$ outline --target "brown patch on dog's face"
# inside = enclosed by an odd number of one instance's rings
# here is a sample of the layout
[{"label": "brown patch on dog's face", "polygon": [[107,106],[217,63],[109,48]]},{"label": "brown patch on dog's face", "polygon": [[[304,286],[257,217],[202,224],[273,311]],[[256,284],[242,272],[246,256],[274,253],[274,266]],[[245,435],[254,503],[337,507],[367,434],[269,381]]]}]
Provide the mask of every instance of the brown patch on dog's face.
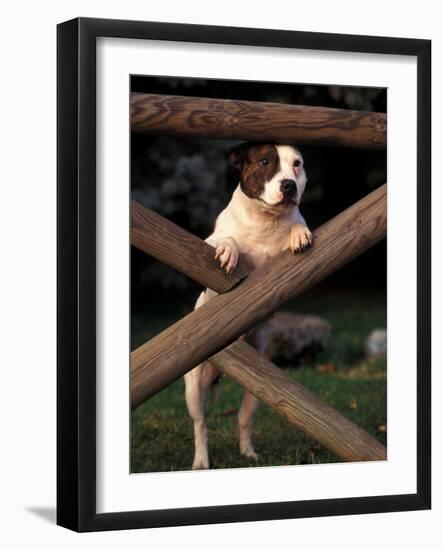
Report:
[{"label": "brown patch on dog's face", "polygon": [[245,143],[231,150],[229,159],[232,167],[240,175],[240,186],[244,194],[250,198],[259,199],[263,192],[266,182],[270,181],[279,170],[280,166],[279,156],[275,145],[271,144],[261,144]]}]

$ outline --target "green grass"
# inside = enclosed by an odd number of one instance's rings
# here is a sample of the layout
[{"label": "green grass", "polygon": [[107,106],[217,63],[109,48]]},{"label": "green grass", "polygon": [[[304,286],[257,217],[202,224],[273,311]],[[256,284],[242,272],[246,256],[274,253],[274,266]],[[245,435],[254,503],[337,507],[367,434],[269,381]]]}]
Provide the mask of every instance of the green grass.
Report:
[{"label": "green grass", "polygon": [[[363,345],[366,337],[373,328],[386,326],[385,295],[372,292],[331,292],[323,289],[308,293],[285,308],[301,313],[319,314],[332,323],[333,331],[326,350],[316,355],[313,362],[309,359],[303,360],[299,368],[286,368],[287,375],[297,380],[385,444],[387,435],[377,427],[386,424],[386,359],[366,360]],[[229,468],[253,466],[270,466],[338,462],[339,458],[322,447],[265,405],[261,405],[256,414],[254,432],[254,445],[259,457],[258,462],[241,457],[238,446],[236,412],[241,400],[241,388],[228,378],[222,378],[219,399],[207,409],[207,422],[209,438],[209,452],[212,468]],[[131,472],[185,470],[190,468],[193,458],[193,432],[184,401],[184,384],[182,378],[142,405],[132,413],[131,438]],[[137,346],[187,312],[186,305],[170,305],[166,308],[162,307],[161,314],[153,308],[142,314],[132,314],[132,346]],[[332,364],[336,369],[323,373],[315,367],[319,364]]]}]

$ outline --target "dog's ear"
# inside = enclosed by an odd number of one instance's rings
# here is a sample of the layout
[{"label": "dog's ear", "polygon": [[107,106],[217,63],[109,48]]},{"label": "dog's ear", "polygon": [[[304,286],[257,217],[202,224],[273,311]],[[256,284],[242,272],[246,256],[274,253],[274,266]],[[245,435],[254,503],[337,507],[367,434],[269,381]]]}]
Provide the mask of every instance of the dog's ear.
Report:
[{"label": "dog's ear", "polygon": [[241,172],[242,167],[246,152],[248,147],[246,143],[243,143],[231,149],[229,153],[229,163],[232,169],[237,172]]}]

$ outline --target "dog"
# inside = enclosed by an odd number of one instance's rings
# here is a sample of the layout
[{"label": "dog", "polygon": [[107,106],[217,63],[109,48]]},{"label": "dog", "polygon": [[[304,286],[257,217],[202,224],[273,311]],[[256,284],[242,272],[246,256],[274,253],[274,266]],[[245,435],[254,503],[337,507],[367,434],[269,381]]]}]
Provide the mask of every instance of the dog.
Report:
[{"label": "dog", "polygon": [[[253,269],[259,268],[288,248],[294,253],[301,252],[312,244],[312,235],[298,208],[307,182],[303,158],[298,149],[290,145],[246,142],[232,149],[229,156],[229,163],[236,176],[237,186],[228,205],[216,219],[214,231],[206,240],[215,250],[215,258],[228,274],[234,272],[239,256]],[[207,393],[221,373],[207,360],[185,375],[185,398],[189,414],[193,422],[194,431],[195,453],[192,469],[209,469],[207,430],[204,411]],[[239,434],[239,445],[241,454],[252,459],[259,459],[252,444],[252,430],[254,414],[259,400],[245,390],[238,414]],[[244,335],[245,340],[261,352],[265,353],[262,327]],[[207,288],[199,297],[195,305],[195,309],[201,306],[217,294]]]}]

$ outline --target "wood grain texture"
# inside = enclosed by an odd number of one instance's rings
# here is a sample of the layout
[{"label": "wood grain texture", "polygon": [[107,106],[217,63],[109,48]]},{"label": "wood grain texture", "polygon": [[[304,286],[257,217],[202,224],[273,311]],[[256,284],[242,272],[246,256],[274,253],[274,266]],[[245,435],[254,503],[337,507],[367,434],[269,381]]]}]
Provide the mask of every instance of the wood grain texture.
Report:
[{"label": "wood grain texture", "polygon": [[322,400],[299,383],[291,379],[264,356],[242,340],[238,340],[211,358],[210,362],[262,401],[271,407],[304,432],[345,461],[386,460],[386,449],[377,440]]},{"label": "wood grain texture", "polygon": [[219,293],[226,292],[236,285],[249,271],[246,265],[240,259],[234,273],[227,275],[225,271],[219,267],[219,262],[215,260],[215,248],[153,211],[144,207],[135,201],[131,201],[131,244],[201,284]]},{"label": "wood grain texture", "polygon": [[382,149],[386,147],[386,134],[387,117],[385,113],[378,113],[276,103],[219,99],[197,98],[181,96],[131,93],[131,131],[187,137],[199,137],[262,141],[269,141],[279,143],[310,144],[333,146],[344,146],[353,148]]},{"label": "wood grain texture", "polygon": [[313,247],[301,254],[294,255],[288,251],[283,253],[261,269],[254,271],[243,281],[226,294],[220,294],[132,352],[131,357],[131,404],[133,409],[191,369],[228,345],[277,310],[288,299],[297,295],[314,286],[386,236],[386,184],[371,193],[315,231],[313,235]]}]

